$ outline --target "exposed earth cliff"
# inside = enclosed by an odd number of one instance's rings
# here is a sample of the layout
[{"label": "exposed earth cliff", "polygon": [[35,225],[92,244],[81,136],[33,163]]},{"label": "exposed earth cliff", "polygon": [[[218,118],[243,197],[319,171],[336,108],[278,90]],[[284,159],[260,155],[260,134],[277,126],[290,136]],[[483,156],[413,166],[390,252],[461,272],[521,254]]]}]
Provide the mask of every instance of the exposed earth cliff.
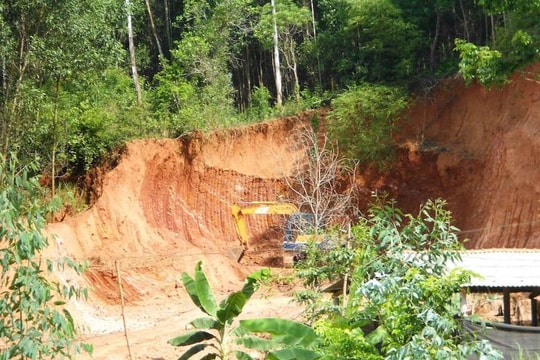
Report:
[{"label": "exposed earth cliff", "polygon": [[[540,83],[537,76],[539,70],[537,66],[512,78],[512,82],[500,89],[489,90],[476,85],[465,87],[459,82],[454,81],[441,85],[430,99],[418,102],[412,110],[412,124],[402,139],[420,145],[410,148],[407,167],[399,172],[399,188],[408,189],[402,197],[398,195],[399,203],[409,206],[415,204],[410,202],[408,192],[426,191],[428,196],[439,196],[447,200],[456,220],[456,224],[463,232],[463,236],[472,239],[465,245],[470,248],[540,248],[540,96]],[[419,166],[418,171],[410,171],[416,160]],[[430,164],[430,171],[424,171],[420,166]]]}]

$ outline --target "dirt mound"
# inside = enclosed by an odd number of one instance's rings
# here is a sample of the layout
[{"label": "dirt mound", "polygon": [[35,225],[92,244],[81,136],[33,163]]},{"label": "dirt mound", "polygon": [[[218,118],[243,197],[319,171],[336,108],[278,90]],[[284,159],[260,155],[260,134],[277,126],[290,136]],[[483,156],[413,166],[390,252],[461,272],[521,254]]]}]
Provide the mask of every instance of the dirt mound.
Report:
[{"label": "dirt mound", "polygon": [[[310,125],[317,114],[310,112],[301,115],[206,135],[200,134],[173,140],[139,140],[128,143],[111,170],[98,172],[93,185],[95,203],[86,211],[49,226],[48,232],[57,235],[50,253],[89,260],[91,267],[86,277],[93,298],[108,303],[119,303],[120,296],[117,285],[117,272],[121,269],[124,295],[128,304],[178,295],[181,271],[192,272],[196,262],[201,260],[213,286],[222,293],[237,289],[247,273],[261,265],[273,265],[280,247],[281,235],[275,220],[263,217],[255,224],[251,259],[239,265],[236,261],[238,245],[229,205],[235,202],[275,200],[287,190],[281,178],[291,172],[301,155],[293,137],[295,129]],[[399,161],[393,169],[383,174],[366,170],[359,178],[367,196],[358,200],[366,207],[371,190],[386,191],[397,199],[399,208],[415,214],[421,203],[429,198],[441,197],[447,200],[458,226],[471,241],[466,246],[474,248],[506,247],[540,248],[539,204],[540,186],[540,83],[523,74],[514,76],[512,83],[500,89],[488,90],[475,85],[466,87],[457,80],[445,82],[427,99],[421,99],[411,108],[409,121],[397,138],[400,144]],[[260,234],[272,234],[272,229],[276,230],[269,240]]]}]

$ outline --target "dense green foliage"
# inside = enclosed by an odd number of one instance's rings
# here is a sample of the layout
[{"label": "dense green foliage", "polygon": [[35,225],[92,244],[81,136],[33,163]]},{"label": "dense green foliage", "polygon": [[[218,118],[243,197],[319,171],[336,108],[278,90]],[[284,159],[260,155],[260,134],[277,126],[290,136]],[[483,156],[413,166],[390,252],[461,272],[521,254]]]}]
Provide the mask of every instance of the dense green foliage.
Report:
[{"label": "dense green foliage", "polygon": [[456,48],[460,53],[461,60],[459,65],[460,69],[463,74],[464,81],[468,84],[475,80],[487,86],[490,86],[494,84],[501,84],[506,81],[506,77],[502,71],[502,54],[496,50],[492,50],[487,46],[482,46],[480,47],[460,39],[456,39]]},{"label": "dense green foliage", "polygon": [[[417,92],[431,88],[436,79],[460,71],[468,82],[475,81],[488,85],[504,82],[508,73],[537,58],[540,46],[539,1],[387,0],[313,0],[309,1],[275,0],[275,15],[268,2],[248,0],[188,1],[131,1],[127,10],[124,0],[72,0],[60,2],[49,0],[8,1],[0,3],[0,152],[17,152],[22,160],[37,159],[41,171],[46,170],[54,178],[78,174],[96,163],[105,152],[131,138],[150,136],[177,136],[187,131],[229,126],[325,104],[332,97],[345,93],[334,105],[350,96],[365,96],[357,90],[367,84],[399,86]],[[140,102],[135,94],[131,66],[137,67],[142,93]],[[281,78],[284,107],[275,108],[278,74]],[[128,37],[133,38],[135,47],[133,63],[128,53]],[[346,147],[366,145],[364,139],[353,145],[349,136]],[[132,32],[128,33],[127,12],[132,16]],[[360,158],[371,159],[374,155],[356,152]],[[275,59],[280,59],[280,68],[274,68]]]},{"label": "dense green foliage", "polygon": [[[298,274],[307,286],[307,290],[300,293],[299,298],[309,306],[311,319],[317,332],[322,337],[323,350],[329,359],[464,359],[473,354],[484,356],[479,358],[498,359],[501,355],[487,343],[479,340],[468,341],[459,335],[459,324],[455,316],[459,314],[459,303],[456,296],[460,291],[461,285],[469,281],[471,274],[462,270],[447,271],[447,264],[459,259],[463,246],[456,235],[457,230],[451,223],[451,217],[442,200],[429,201],[421,207],[418,216],[403,213],[391,203],[379,198],[371,208],[368,219],[361,221],[351,229],[349,236],[336,243],[336,247],[322,251],[315,247],[311,248],[306,259],[297,266]],[[323,299],[320,288],[326,279],[335,280],[342,278],[344,291],[332,302]]]},{"label": "dense green foliage", "polygon": [[[64,258],[61,263],[56,264],[53,260],[41,258],[41,252],[48,246],[48,240],[42,232],[45,225],[45,216],[58,205],[53,202],[43,204],[43,195],[37,179],[29,177],[29,169],[21,168],[13,156],[8,159],[1,157],[0,162],[0,252],[1,284],[0,301],[0,356],[1,360],[14,359],[37,359],[71,357],[82,348],[76,341],[76,330],[72,317],[64,306],[66,300],[74,296],[85,296],[86,291],[72,285],[68,286],[50,280],[55,265],[72,270],[74,274],[80,274],[86,267]],[[84,345],[83,349],[90,350],[89,345]]]},{"label": "dense green foliage", "polygon": [[526,1],[513,1],[483,0],[479,2],[485,9],[492,21],[493,26],[489,41],[484,44],[474,44],[466,40],[456,39],[457,49],[461,56],[460,71],[467,81],[477,80],[483,84],[489,86],[502,83],[509,73],[530,62],[537,60],[540,53],[540,26],[536,20],[540,15],[540,2],[536,0]]},{"label": "dense green foliage", "polygon": [[[333,63],[333,68],[339,83],[346,85],[358,84],[363,81],[388,83],[405,80],[415,72],[415,53],[419,44],[418,35],[415,26],[404,19],[400,9],[389,0],[369,0],[365,1],[348,1],[344,3],[346,13],[341,13],[339,21],[344,21],[338,33],[329,34],[320,41],[326,41],[330,51],[325,51],[326,62]],[[346,54],[340,54],[345,50]],[[340,55],[336,59],[336,54]]]},{"label": "dense green foliage", "polygon": [[366,163],[374,162],[381,166],[387,165],[392,158],[394,149],[392,139],[393,132],[400,117],[407,105],[407,98],[403,91],[396,87],[381,85],[364,84],[353,88],[335,98],[332,102],[333,109],[328,118],[328,128],[329,136],[339,144],[344,158],[357,159],[361,162]]},{"label": "dense green foliage", "polygon": [[[69,118],[61,112],[66,110],[61,102],[64,94],[69,95],[65,88],[74,82],[79,84],[89,80],[88,75],[101,71],[121,60],[122,48],[114,36],[114,23],[118,10],[113,1],[95,1],[71,0],[60,3],[53,1],[9,1],[0,6],[1,25],[0,44],[0,56],[2,60],[2,85],[0,93],[0,144],[3,155],[10,151],[18,151],[22,160],[38,155],[43,162],[41,166],[56,166],[56,156],[66,157],[66,145],[71,139]],[[77,108],[79,104],[69,104],[71,109]],[[99,86],[105,86],[100,80]]]}]

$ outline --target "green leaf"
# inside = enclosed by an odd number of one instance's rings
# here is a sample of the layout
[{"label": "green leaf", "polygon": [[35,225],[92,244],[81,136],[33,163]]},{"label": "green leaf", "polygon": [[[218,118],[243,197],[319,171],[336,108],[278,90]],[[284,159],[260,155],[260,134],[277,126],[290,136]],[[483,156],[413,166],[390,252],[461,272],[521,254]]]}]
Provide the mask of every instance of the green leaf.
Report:
[{"label": "green leaf", "polygon": [[251,349],[262,351],[268,351],[276,348],[279,344],[271,340],[270,340],[255,336],[244,336],[236,339],[236,343],[245,347]]},{"label": "green leaf", "polygon": [[183,355],[177,359],[180,360],[185,360],[189,359],[193,356],[203,351],[208,347],[212,345],[209,344],[199,344],[192,347],[182,354]]},{"label": "green leaf", "polygon": [[249,275],[246,279],[246,281],[241,291],[246,295],[248,300],[257,289],[260,282],[266,280],[271,277],[271,269],[263,268]]},{"label": "green leaf", "polygon": [[81,343],[81,348],[91,356],[94,350],[94,346],[93,344],[85,343]]},{"label": "green leaf", "polygon": [[195,328],[200,329],[212,329],[219,330],[223,328],[223,327],[219,322],[214,319],[207,317],[203,317],[205,318],[198,318],[192,321],[190,324],[194,326]]},{"label": "green leaf", "polygon": [[244,330],[255,333],[268,333],[272,335],[274,340],[289,346],[299,346],[308,347],[316,345],[319,340],[316,334],[312,328],[304,324],[292,320],[275,318],[263,318],[259,319],[240,320],[240,327]]},{"label": "green leaf", "polygon": [[269,353],[267,358],[270,360],[296,360],[294,359],[311,360],[318,359],[322,356],[317,352],[313,351],[304,349],[292,348],[286,348],[288,349],[283,349],[275,351]]},{"label": "green leaf", "polygon": [[198,297],[203,310],[208,314],[214,317],[217,317],[217,311],[218,307],[213,293],[206,276],[202,270],[202,261],[199,261],[196,266],[195,273],[195,284]]},{"label": "green leaf", "polygon": [[370,344],[375,345],[382,343],[384,340],[388,335],[386,331],[382,326],[378,326],[375,330],[369,333],[366,337],[366,339]]},{"label": "green leaf", "polygon": [[236,358],[236,359],[241,360],[254,360],[250,355],[242,351],[236,350],[233,352]]},{"label": "green leaf", "polygon": [[198,294],[194,279],[188,274],[184,272],[183,274],[182,272],[182,280],[185,288],[194,304],[202,310],[204,311],[201,305]]},{"label": "green leaf", "polygon": [[247,301],[246,295],[242,292],[236,292],[229,295],[221,304],[221,309],[218,310],[217,315],[218,319],[223,323],[225,323],[232,320],[241,313]]},{"label": "green leaf", "polygon": [[179,336],[169,340],[168,343],[174,346],[184,346],[189,345],[216,338],[214,335],[205,331],[195,331]]},{"label": "green leaf", "polygon": [[202,360],[212,360],[218,358],[218,354],[214,353],[206,355],[205,356],[200,359]]},{"label": "green leaf", "polygon": [[258,288],[258,285],[261,280],[268,278],[271,274],[270,269],[260,269],[247,277],[243,287],[240,291],[233,293],[220,303],[220,309],[217,315],[220,321],[224,323],[233,319],[239,315],[243,310],[244,306]]}]

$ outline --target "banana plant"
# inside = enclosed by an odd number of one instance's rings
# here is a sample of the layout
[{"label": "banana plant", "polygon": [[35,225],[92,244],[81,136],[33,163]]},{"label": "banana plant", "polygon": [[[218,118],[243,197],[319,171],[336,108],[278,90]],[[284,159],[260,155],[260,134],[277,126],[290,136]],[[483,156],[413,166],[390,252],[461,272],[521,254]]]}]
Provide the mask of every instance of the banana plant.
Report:
[{"label": "banana plant", "polygon": [[[238,336],[236,343],[246,348],[265,352],[268,360],[291,360],[295,359],[310,360],[314,360],[320,358],[321,354],[315,350],[319,344],[319,339],[314,330],[310,327],[304,324],[292,320],[277,318],[262,318],[260,319],[254,319],[240,320],[240,325],[235,329],[234,334]],[[248,354],[240,351],[235,351],[237,358],[244,360],[253,360]]]},{"label": "banana plant", "polygon": [[[169,340],[169,345],[185,347],[190,346],[181,356],[178,360],[187,360],[197,355],[199,359],[220,359],[225,360],[230,355],[240,360],[253,360],[252,356],[238,348],[255,350],[261,353],[267,354],[267,358],[272,360],[303,359],[311,360],[319,357],[318,353],[310,349],[315,347],[318,342],[314,330],[305,325],[291,320],[270,318],[235,321],[242,311],[247,302],[258,288],[262,280],[267,279],[270,275],[270,269],[262,269],[248,276],[241,290],[232,293],[218,304],[202,267],[202,262],[198,262],[195,267],[194,278],[184,272],[182,276],[183,283],[192,301],[206,316],[195,319],[190,323],[194,330]],[[270,334],[270,338],[259,337],[258,334]],[[229,346],[238,346],[233,350]]]}]

